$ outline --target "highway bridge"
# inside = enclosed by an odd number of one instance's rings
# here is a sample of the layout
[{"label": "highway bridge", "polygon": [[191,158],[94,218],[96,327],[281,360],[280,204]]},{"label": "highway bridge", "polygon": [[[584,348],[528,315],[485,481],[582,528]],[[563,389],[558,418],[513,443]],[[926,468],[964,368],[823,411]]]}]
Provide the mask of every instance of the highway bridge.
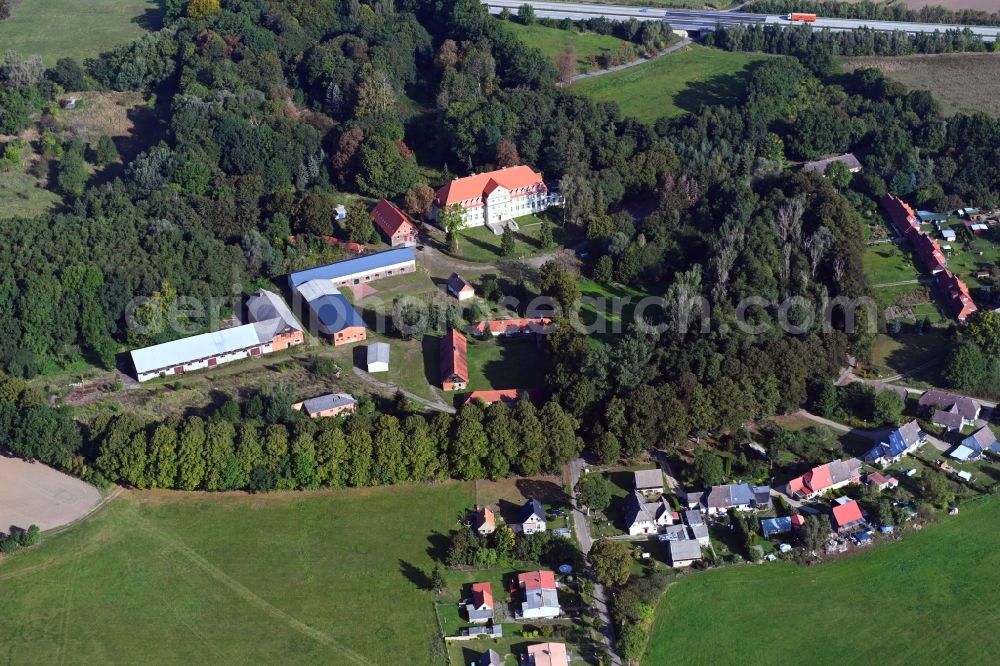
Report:
[{"label": "highway bridge", "polygon": [[[534,7],[537,16],[543,18],[582,20],[602,16],[612,20],[626,21],[630,19],[666,21],[673,29],[701,32],[714,30],[717,24],[727,25],[742,24],[763,24],[792,25],[784,16],[746,13],[739,11],[679,10],[649,7],[569,2],[522,0],[481,0],[495,15],[505,8],[515,13],[522,4],[529,4]],[[967,26],[952,24],[918,23],[857,19],[819,18],[811,24],[814,29],[852,30],[864,27],[880,31],[904,31],[911,34],[967,28],[986,42],[992,42],[1000,37],[1000,26]]]}]

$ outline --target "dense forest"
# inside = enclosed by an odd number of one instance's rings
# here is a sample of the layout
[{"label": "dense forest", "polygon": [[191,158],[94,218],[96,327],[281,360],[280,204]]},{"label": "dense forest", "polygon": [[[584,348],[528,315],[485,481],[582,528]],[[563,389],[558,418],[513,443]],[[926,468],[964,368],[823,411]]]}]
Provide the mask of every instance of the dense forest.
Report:
[{"label": "dense forest", "polygon": [[[871,341],[870,317],[848,331],[838,310],[827,327],[803,307],[779,308],[786,298],[813,304],[868,294],[861,264],[863,229],[858,212],[887,191],[937,209],[1000,203],[1000,122],[986,115],[944,117],[926,92],[909,92],[873,69],[837,75],[797,29],[780,33],[793,57],[768,60],[754,68],[742,103],[646,124],[622,116],[615,103],[596,104],[555,85],[555,67],[473,0],[363,4],[346,0],[170,2],[166,27],[82,65],[66,58],[47,71],[33,58],[8,55],[0,70],[0,131],[13,134],[36,125],[67,206],[55,214],[7,223],[0,244],[0,325],[7,340],[1,360],[10,374],[25,378],[82,358],[111,368],[120,350],[165,339],[160,335],[127,330],[125,312],[134,297],[155,296],[137,315],[150,318],[175,295],[229,297],[311,261],[308,247],[287,243],[289,234],[330,234],[359,240],[372,232],[363,206],[338,223],[332,211],[347,192],[394,198],[417,216],[426,211],[428,190],[455,175],[526,162],[560,184],[566,199],[565,221],[587,237],[592,260],[585,270],[598,281],[634,284],[673,303],[701,294],[712,303],[707,329],[687,328],[669,310],[653,319],[666,327],[655,334],[633,325],[623,335],[597,343],[563,325],[546,342],[551,402],[538,410],[581,434],[532,452],[538,464],[522,462],[526,448],[497,459],[492,452],[506,434],[480,434],[494,411],[467,406],[447,427],[423,417],[365,414],[355,427],[260,421],[251,436],[239,422],[213,426],[225,442],[212,470],[181,487],[253,487],[254,469],[267,469],[259,488],[341,483],[297,473],[293,442],[354,436],[393,441],[426,426],[447,434],[427,445],[433,468],[404,470],[362,460],[353,485],[451,475],[465,479],[553,469],[577,453],[583,441],[605,461],[634,456],[649,445],[671,448],[696,435],[739,431],[744,422],[799,407],[852,353],[865,359]],[[18,418],[38,418],[54,433],[54,451],[27,455],[139,485],[178,484],[177,476],[157,470],[149,455],[155,441],[210,428],[190,423],[143,424],[126,415],[74,435],[70,417],[24,391],[8,400]],[[117,172],[109,167],[110,153],[56,137],[53,104],[60,90],[87,87],[154,94],[161,136]],[[240,474],[220,483],[221,466],[273,426],[283,430],[289,453],[261,465],[241,463]],[[865,173],[831,172],[829,179],[783,169],[787,162],[849,150],[859,154]],[[519,289],[553,296],[569,306],[577,295],[575,278],[553,265]],[[760,332],[750,334],[734,326],[737,304],[750,295],[770,303],[747,313]],[[470,428],[469,447],[455,452],[445,442]],[[641,218],[628,212],[633,202],[652,202],[653,212]],[[788,336],[774,324],[785,316],[802,331]],[[144,448],[141,461],[117,458]]]}]

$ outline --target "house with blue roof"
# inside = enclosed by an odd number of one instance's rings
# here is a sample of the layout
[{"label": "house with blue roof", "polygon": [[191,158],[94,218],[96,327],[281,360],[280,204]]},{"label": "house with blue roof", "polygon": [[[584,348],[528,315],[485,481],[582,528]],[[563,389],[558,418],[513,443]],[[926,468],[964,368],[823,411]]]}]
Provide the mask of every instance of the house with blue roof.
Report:
[{"label": "house with blue roof", "polygon": [[884,467],[896,462],[926,443],[926,434],[921,429],[917,420],[913,420],[889,432],[888,441],[880,443],[865,453],[862,459],[867,463]]}]

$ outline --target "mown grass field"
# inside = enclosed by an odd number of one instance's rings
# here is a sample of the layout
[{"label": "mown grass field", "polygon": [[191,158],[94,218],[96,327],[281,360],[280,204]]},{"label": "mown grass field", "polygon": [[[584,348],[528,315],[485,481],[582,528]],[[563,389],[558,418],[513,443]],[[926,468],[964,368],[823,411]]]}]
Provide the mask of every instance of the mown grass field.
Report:
[{"label": "mown grass field", "polygon": [[546,57],[553,59],[570,45],[574,47],[580,72],[585,73],[591,68],[587,61],[589,55],[598,56],[603,53],[616,51],[623,41],[610,35],[602,35],[595,33],[582,33],[544,26],[539,24],[525,25],[511,21],[506,24],[523,42],[542,51]]},{"label": "mown grass field", "polygon": [[0,650],[4,663],[146,663],[153,655],[157,664],[223,663],[344,664],[441,664],[444,652],[431,653],[438,636],[431,592],[426,591],[437,534],[446,534],[472,499],[471,484],[448,484],[253,496],[238,494],[127,493],[82,524],[44,540],[42,547],[0,560]]},{"label": "mown grass field", "polygon": [[1000,581],[1000,498],[993,497],[962,507],[959,517],[942,517],[941,523],[909,535],[902,543],[886,543],[855,557],[808,568],[778,563],[761,566],[741,566],[685,577],[669,588],[658,610],[644,664],[691,663],[703,664],[760,663],[861,664],[879,662],[919,664],[992,662],[1000,647],[1000,634],[968,618],[995,618],[995,592]]},{"label": "mown grass field", "polygon": [[883,71],[887,76],[904,84],[911,89],[929,90],[940,103],[945,114],[953,114],[960,111],[968,113],[985,112],[1000,116],[1000,53],[963,53],[956,54],[918,55],[893,57],[873,56],[846,58],[842,61],[846,70],[851,71],[860,68],[874,67]]},{"label": "mown grass field", "polygon": [[521,338],[501,339],[477,341],[470,338],[468,346],[469,391],[516,388],[540,388],[543,384],[544,359],[536,344],[534,335]]},{"label": "mown grass field", "polygon": [[696,45],[692,45],[678,51],[650,62],[617,72],[577,82],[571,86],[572,90],[598,101],[617,101],[623,115],[632,116],[649,123],[663,116],[673,117],[688,112],[696,112],[702,105],[717,104],[735,104],[741,99],[751,65],[768,57],[763,55],[721,51]]},{"label": "mown grass field", "polygon": [[96,55],[140,36],[148,29],[157,29],[162,21],[163,3],[158,0],[23,0],[15,4],[12,16],[0,24],[0,44],[4,50],[12,49],[22,55],[39,55],[49,67],[60,57],[73,57],[79,60]]},{"label": "mown grass field", "polygon": [[[526,258],[554,250],[561,245],[570,245],[581,239],[575,227],[558,225],[560,209],[554,209],[544,214],[551,222],[551,228],[555,247],[548,249],[544,248],[538,238],[543,218],[537,215],[527,215],[516,219],[519,229],[515,234],[515,247],[513,255],[505,258],[501,253],[501,236],[495,234],[486,226],[469,227],[458,232],[458,248],[455,254],[458,258],[473,262],[491,263],[498,261],[520,259]],[[442,246],[442,250],[450,252],[447,247]]]},{"label": "mown grass field", "polygon": [[893,243],[885,243],[866,247],[863,258],[864,269],[872,285],[885,284],[918,279],[921,275],[914,261],[914,255],[909,245],[900,246]]}]

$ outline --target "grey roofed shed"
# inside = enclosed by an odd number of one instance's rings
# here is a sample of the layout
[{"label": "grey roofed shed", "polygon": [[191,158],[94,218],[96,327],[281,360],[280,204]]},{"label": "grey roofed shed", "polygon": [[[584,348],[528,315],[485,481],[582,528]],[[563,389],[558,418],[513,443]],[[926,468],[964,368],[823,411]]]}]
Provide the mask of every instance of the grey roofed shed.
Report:
[{"label": "grey roofed shed", "polygon": [[263,322],[274,319],[280,319],[288,326],[297,330],[302,330],[300,325],[283,299],[275,293],[262,289],[248,298],[246,305],[249,321],[253,323]]},{"label": "grey roofed shed", "polygon": [[503,662],[499,654],[494,649],[490,649],[481,656],[477,666],[503,666]]},{"label": "grey roofed shed", "polygon": [[390,347],[389,343],[379,342],[368,345],[367,352],[367,365],[370,369],[374,364],[381,363],[388,365],[390,358]]},{"label": "grey roofed shed", "polygon": [[701,546],[697,540],[680,540],[678,541],[669,541],[667,544],[671,562],[701,559]]},{"label": "grey roofed shed", "polygon": [[303,407],[307,413],[312,414],[350,405],[356,402],[354,397],[345,393],[334,393],[313,398],[303,401]]},{"label": "grey roofed shed", "polygon": [[664,488],[664,478],[662,472],[659,468],[652,469],[636,470],[634,474],[635,489],[640,490],[652,488]]}]

